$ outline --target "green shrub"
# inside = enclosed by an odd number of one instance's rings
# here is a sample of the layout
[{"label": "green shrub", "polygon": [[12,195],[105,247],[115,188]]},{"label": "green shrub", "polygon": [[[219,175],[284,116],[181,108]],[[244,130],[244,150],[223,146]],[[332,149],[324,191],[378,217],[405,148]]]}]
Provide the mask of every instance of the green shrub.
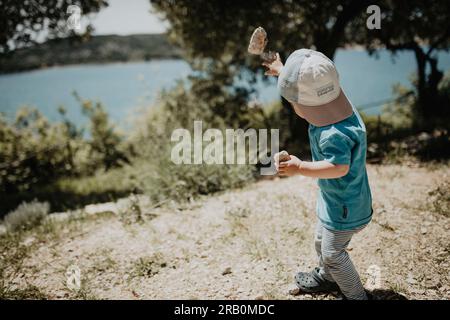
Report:
[{"label": "green shrub", "polygon": [[58,123],[52,124],[35,109],[23,108],[18,111],[15,121],[10,123],[0,115],[0,192],[13,193],[28,190],[37,184],[48,182],[57,177],[76,171],[74,160],[74,155],[79,149],[85,147],[78,133],[73,131],[69,123]]},{"label": "green shrub", "polygon": [[142,192],[149,196],[154,201],[158,203],[168,200],[180,201],[181,202],[194,198],[198,195],[204,195],[232,188],[239,187],[254,180],[255,167],[251,165],[208,165],[204,164],[200,165],[178,165],[172,164],[168,159],[160,159],[161,166],[155,170],[145,165],[140,166],[136,169],[137,183],[136,187]]},{"label": "green shrub", "polygon": [[12,232],[30,229],[41,224],[48,214],[50,209],[49,203],[41,203],[35,200],[29,203],[25,203],[25,202],[20,205],[13,211],[9,213],[5,216],[4,221],[6,227],[8,231]]},{"label": "green shrub", "polygon": [[[193,122],[199,120],[203,121],[203,130],[210,128],[216,128],[222,130],[233,127],[222,118],[224,111],[215,114],[215,108],[225,108],[238,109],[232,95],[226,95],[221,100],[205,101],[206,97],[202,95],[205,88],[200,89],[201,93],[189,89],[180,82],[172,91],[163,92],[158,105],[151,108],[145,117],[142,117],[137,133],[133,136],[132,141],[138,151],[138,156],[131,167],[136,183],[136,188],[158,202],[170,199],[180,201],[187,200],[201,194],[208,194],[240,186],[254,179],[255,165],[209,165],[203,164],[193,165],[177,165],[172,163],[170,154],[174,143],[169,140],[174,129],[185,128],[193,134]],[[255,109],[245,111],[240,115],[230,116],[229,121],[237,126],[242,125],[244,129],[248,127],[263,127],[267,116],[259,110]]]},{"label": "green shrub", "polygon": [[245,91],[232,90],[213,81],[197,78],[188,85],[181,82],[171,90],[163,92],[156,106],[151,106],[145,114],[140,115],[138,123],[128,137],[121,136],[109,119],[104,107],[99,103],[83,100],[75,94],[89,120],[89,133],[85,134],[65,117],[64,109],[59,110],[64,120],[59,123],[49,123],[37,110],[25,109],[20,111],[15,122],[10,123],[0,117],[0,192],[5,194],[0,205],[0,213],[7,212],[22,202],[37,199],[50,202],[54,210],[60,211],[77,208],[90,203],[112,201],[133,193],[145,193],[156,202],[171,200],[182,201],[188,200],[198,195],[211,193],[240,186],[254,179],[255,165],[176,165],[171,162],[170,155],[173,144],[170,140],[173,129],[186,128],[192,132],[194,120],[203,120],[203,129],[216,128],[223,130],[229,128],[270,128],[271,117],[277,118],[277,112],[266,113],[260,105],[248,106]]},{"label": "green shrub", "polygon": [[[418,98],[416,89],[410,89],[400,85],[395,85],[393,89],[395,100],[385,105],[381,114],[376,116],[369,116],[362,113],[363,118],[367,129],[368,141],[368,159],[371,161],[381,161],[386,160],[395,162],[400,161],[405,157],[413,157],[420,161],[439,160],[449,159],[450,155],[450,139],[448,127],[450,120],[448,113],[444,116],[438,114],[424,119],[418,115]],[[448,73],[441,82],[439,88],[439,99],[450,101],[450,73]],[[412,79],[413,88],[416,84],[414,79]]]},{"label": "green shrub", "polygon": [[89,101],[82,101],[79,97],[84,113],[90,119],[89,135],[83,134],[83,129],[78,128],[66,118],[64,108],[60,107],[59,111],[62,117],[62,122],[50,123],[37,109],[24,108],[18,110],[15,121],[7,121],[0,112],[0,193],[13,194],[23,192],[30,192],[38,186],[48,185],[63,177],[77,177],[91,174],[100,168],[108,169],[120,166],[129,161],[128,157],[131,152],[123,137],[117,133],[115,126],[109,122],[108,115],[100,103],[94,104]]},{"label": "green shrub", "polygon": [[94,163],[94,169],[102,167],[108,170],[114,167],[117,167],[129,162],[128,155],[128,151],[125,145],[121,143],[123,141],[123,137],[119,134],[112,123],[110,123],[109,117],[103,105],[98,102],[94,104],[91,100],[82,100],[75,92],[75,95],[81,104],[83,113],[90,119],[89,130],[90,134],[89,147],[89,159],[91,163]]}]

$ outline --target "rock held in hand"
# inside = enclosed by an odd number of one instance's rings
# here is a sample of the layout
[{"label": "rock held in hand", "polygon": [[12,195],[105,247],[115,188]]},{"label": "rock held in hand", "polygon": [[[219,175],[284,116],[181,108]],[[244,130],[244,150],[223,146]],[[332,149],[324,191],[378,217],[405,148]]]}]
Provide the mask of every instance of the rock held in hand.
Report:
[{"label": "rock held in hand", "polygon": [[248,52],[252,54],[259,55],[263,53],[268,41],[267,38],[267,34],[263,27],[259,27],[257,28],[256,28],[251,37],[248,48]]},{"label": "rock held in hand", "polygon": [[283,162],[291,160],[290,159],[290,157],[287,151],[284,150],[282,151],[278,154],[279,160],[279,162]]}]

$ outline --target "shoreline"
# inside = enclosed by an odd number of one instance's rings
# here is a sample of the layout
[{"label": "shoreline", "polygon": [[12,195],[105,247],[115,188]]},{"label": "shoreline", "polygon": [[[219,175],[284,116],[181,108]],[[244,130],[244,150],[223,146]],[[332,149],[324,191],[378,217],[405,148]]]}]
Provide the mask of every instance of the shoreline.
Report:
[{"label": "shoreline", "polygon": [[[43,65],[39,67],[31,68],[19,69],[12,71],[4,71],[0,70],[0,76],[12,75],[44,70],[61,68],[68,67],[74,67],[113,65],[118,64],[122,64],[143,63],[157,61],[186,61],[182,56],[174,55],[170,55],[166,56],[156,56],[149,59],[133,59],[125,61],[116,60],[100,61],[83,62],[60,64]],[[365,52],[369,56],[371,56],[364,46],[360,45],[349,45],[344,47],[340,47],[336,50],[336,54],[339,52],[346,51]],[[376,48],[378,49],[373,53],[379,53],[383,52],[388,51],[385,47]],[[435,51],[438,53],[449,54],[450,53],[443,49]],[[391,53],[393,56],[399,53]]]},{"label": "shoreline", "polygon": [[36,68],[25,69],[8,72],[4,72],[0,71],[0,77],[3,76],[17,75],[18,74],[29,73],[47,70],[57,69],[71,67],[76,67],[97,66],[101,66],[125,64],[142,63],[148,63],[158,61],[180,61],[180,60],[184,61],[184,59],[175,57],[159,57],[146,60],[139,60],[117,61],[101,61],[81,63],[56,64],[53,65],[43,66]]},{"label": "shoreline", "polygon": [[[186,61],[182,57],[174,56],[170,56],[166,57],[160,56],[162,57],[156,57],[146,60],[141,60],[141,59],[122,61],[117,60],[105,61],[99,61],[71,63],[64,64],[44,65],[40,67],[34,68],[25,69],[21,69],[13,71],[0,71],[0,76],[6,76],[33,72],[38,71],[48,70],[69,67],[101,66],[120,64],[144,63],[158,61]],[[336,51],[337,54],[340,51],[347,51],[364,52],[370,56],[368,51],[364,47],[359,45],[354,45],[356,46],[351,46],[339,48]],[[378,48],[375,52],[387,51],[387,48]],[[445,53],[450,54],[444,50],[438,50],[437,52]]]}]

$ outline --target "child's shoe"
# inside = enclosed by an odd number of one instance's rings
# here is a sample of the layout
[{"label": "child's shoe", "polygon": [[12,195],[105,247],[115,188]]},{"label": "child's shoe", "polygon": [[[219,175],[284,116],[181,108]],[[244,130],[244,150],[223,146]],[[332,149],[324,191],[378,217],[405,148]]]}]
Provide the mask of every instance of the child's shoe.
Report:
[{"label": "child's shoe", "polygon": [[320,268],[316,267],[312,272],[300,272],[295,276],[295,280],[297,285],[301,291],[308,293],[320,293],[339,292],[339,286],[334,282],[329,281],[323,278],[320,274]]}]

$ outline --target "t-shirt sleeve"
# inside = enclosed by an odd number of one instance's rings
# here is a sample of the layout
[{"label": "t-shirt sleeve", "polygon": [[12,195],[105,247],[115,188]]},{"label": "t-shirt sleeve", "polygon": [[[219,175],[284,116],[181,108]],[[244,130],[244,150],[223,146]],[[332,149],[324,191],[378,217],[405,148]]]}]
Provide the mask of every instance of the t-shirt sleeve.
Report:
[{"label": "t-shirt sleeve", "polygon": [[334,164],[347,164],[347,165],[351,163],[351,151],[354,145],[354,143],[352,139],[342,132],[334,128],[330,130],[325,131],[320,135],[319,146],[321,152],[324,157],[323,161],[324,160]]}]

